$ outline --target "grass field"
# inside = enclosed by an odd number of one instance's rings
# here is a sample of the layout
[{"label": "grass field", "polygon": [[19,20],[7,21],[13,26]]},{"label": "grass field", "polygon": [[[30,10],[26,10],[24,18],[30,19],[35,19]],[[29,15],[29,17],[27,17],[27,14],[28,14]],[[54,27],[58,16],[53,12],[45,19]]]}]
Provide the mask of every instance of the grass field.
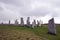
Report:
[{"label": "grass field", "polygon": [[57,32],[57,35],[56,36],[54,35],[47,34],[48,30],[47,25],[43,25],[40,29],[40,27],[32,29],[30,28],[25,27],[15,26],[9,25],[11,26],[5,25],[0,25],[0,40],[60,40],[60,28],[58,24],[56,28]]}]

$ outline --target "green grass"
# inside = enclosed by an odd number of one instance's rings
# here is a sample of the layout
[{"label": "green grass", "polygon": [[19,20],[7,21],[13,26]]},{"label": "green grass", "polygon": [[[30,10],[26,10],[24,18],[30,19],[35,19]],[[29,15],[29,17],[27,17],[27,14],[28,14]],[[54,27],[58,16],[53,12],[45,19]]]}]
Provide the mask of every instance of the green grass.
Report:
[{"label": "green grass", "polygon": [[60,40],[60,26],[56,26],[56,36],[54,35],[47,34],[48,30],[47,26],[48,27],[47,25],[43,25],[43,27],[41,28],[35,28],[33,31],[33,32],[42,37],[44,37],[50,40]]},{"label": "green grass", "polygon": [[26,32],[30,31],[40,37],[45,38],[49,40],[60,40],[60,27],[58,25],[56,28],[56,34],[57,32],[56,36],[54,35],[47,34],[48,30],[47,26],[48,27],[47,25],[43,25],[40,29],[40,27],[32,29],[30,28],[17,26],[10,26],[12,25],[8,26],[7,25],[3,26],[5,25],[0,25],[0,29],[3,29],[8,30],[6,29],[10,30],[14,30],[19,31],[17,30],[23,31],[21,30],[26,31],[28,31]]}]

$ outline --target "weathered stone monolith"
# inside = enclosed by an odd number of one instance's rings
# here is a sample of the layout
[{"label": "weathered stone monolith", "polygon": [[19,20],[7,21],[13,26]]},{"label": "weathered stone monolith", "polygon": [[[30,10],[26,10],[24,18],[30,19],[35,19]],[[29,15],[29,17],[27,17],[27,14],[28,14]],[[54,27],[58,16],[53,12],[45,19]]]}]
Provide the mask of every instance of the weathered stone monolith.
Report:
[{"label": "weathered stone monolith", "polygon": [[51,34],[56,35],[56,27],[54,22],[54,18],[53,18],[49,20],[48,27],[48,33]]},{"label": "weathered stone monolith", "polygon": [[24,26],[24,21],[22,17],[21,18],[21,26]]},{"label": "weathered stone monolith", "polygon": [[27,26],[30,26],[30,17],[27,17]]},{"label": "weathered stone monolith", "polygon": [[32,23],[32,28],[35,28],[36,27],[36,23],[35,19]]},{"label": "weathered stone monolith", "polygon": [[37,19],[37,27],[39,27],[40,23]]},{"label": "weathered stone monolith", "polygon": [[10,25],[10,21],[9,19],[9,23]]},{"label": "weathered stone monolith", "polygon": [[16,18],[15,23],[15,25],[18,25],[18,22]]}]

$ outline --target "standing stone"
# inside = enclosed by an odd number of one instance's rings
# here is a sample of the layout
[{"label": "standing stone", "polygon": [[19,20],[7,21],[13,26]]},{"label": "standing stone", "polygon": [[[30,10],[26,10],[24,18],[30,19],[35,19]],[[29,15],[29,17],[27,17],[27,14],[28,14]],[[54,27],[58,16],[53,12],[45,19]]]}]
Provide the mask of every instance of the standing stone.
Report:
[{"label": "standing stone", "polygon": [[15,25],[18,25],[18,22],[16,18],[15,23]]},{"label": "standing stone", "polygon": [[56,32],[56,27],[54,22],[54,18],[53,18],[49,20],[48,27],[48,33],[50,34],[54,34],[55,36]]},{"label": "standing stone", "polygon": [[9,19],[9,23],[10,25],[10,21]]},{"label": "standing stone", "polygon": [[39,26],[41,27],[43,23],[42,19],[41,21],[40,19]]},{"label": "standing stone", "polygon": [[37,27],[39,27],[40,23],[37,19]]},{"label": "standing stone", "polygon": [[40,20],[39,22],[37,19],[37,27],[41,27],[41,26],[43,23],[44,22]]},{"label": "standing stone", "polygon": [[35,19],[32,23],[32,28],[35,28],[36,24],[36,23]]},{"label": "standing stone", "polygon": [[25,25],[24,24],[24,21],[22,17],[21,18],[21,26]]},{"label": "standing stone", "polygon": [[3,25],[5,23],[2,22],[1,24]]},{"label": "standing stone", "polygon": [[27,26],[30,26],[30,17],[27,17]]}]

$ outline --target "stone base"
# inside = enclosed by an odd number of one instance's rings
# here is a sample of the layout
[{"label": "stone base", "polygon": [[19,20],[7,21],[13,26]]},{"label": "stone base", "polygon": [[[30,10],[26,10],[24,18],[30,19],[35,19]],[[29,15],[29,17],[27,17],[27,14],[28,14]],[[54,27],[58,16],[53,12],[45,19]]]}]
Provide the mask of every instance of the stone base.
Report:
[{"label": "stone base", "polygon": [[57,34],[54,33],[48,32],[48,34],[55,35]]}]

